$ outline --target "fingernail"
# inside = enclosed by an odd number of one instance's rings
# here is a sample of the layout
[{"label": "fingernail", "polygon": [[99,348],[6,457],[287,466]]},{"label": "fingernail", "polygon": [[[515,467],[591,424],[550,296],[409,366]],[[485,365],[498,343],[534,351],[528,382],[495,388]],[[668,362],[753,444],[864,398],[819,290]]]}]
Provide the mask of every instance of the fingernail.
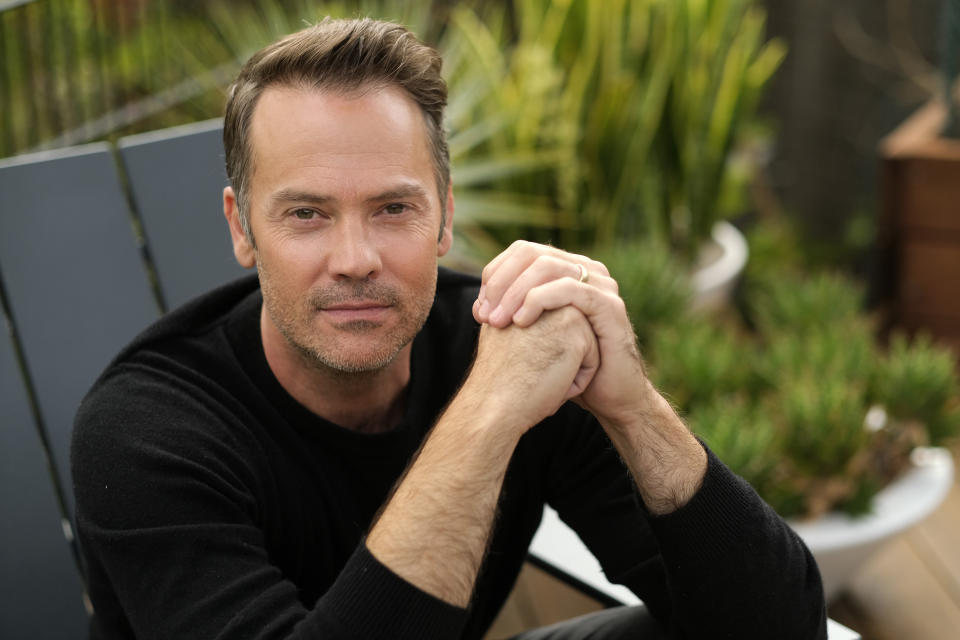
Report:
[{"label": "fingernail", "polygon": [[504,312],[503,307],[498,305],[490,314],[489,321],[492,323],[498,323],[503,320]]},{"label": "fingernail", "polygon": [[490,304],[487,300],[483,300],[478,310],[478,312],[481,318],[486,318],[490,310]]}]

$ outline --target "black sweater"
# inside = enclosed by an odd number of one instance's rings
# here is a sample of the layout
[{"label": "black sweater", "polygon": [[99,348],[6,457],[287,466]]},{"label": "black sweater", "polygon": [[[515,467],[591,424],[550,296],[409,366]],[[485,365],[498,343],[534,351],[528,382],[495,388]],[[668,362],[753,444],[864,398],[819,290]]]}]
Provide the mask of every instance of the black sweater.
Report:
[{"label": "black sweater", "polygon": [[815,563],[798,537],[751,489],[710,454],[704,485],[686,506],[665,517],[650,517],[608,439],[592,416],[570,403],[522,437],[508,468],[490,549],[469,608],[463,611],[422,592],[379,563],[365,548],[364,535],[378,509],[467,371],[475,350],[477,327],[469,312],[477,287],[476,279],[441,270],[436,301],[424,329],[414,341],[404,424],[383,434],[361,434],[339,427],[309,412],[286,393],[267,367],[259,332],[260,291],[253,276],[205,295],[167,316],[143,333],[114,360],[84,400],[76,420],[72,456],[79,536],[95,611],[92,638],[481,638],[515,581],[545,504],[550,503],[596,555],[609,579],[630,587],[680,638],[825,638],[823,595]]}]

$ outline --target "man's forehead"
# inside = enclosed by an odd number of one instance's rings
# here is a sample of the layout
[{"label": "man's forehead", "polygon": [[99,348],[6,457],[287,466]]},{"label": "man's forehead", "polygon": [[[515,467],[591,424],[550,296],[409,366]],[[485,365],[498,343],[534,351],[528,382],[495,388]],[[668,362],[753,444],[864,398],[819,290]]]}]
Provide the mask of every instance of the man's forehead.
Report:
[{"label": "man's forehead", "polygon": [[[274,175],[267,183],[277,187],[277,180],[302,187],[327,177],[339,181],[357,179],[361,192],[355,195],[368,200],[373,191],[387,190],[404,182],[421,182],[423,190],[435,191],[436,183],[428,133],[420,107],[398,86],[366,86],[363,91],[313,88],[297,85],[275,85],[264,90],[253,114],[250,131],[251,186],[268,175]],[[332,183],[319,191],[329,193],[340,191],[348,185]]]},{"label": "man's forehead", "polygon": [[[286,142],[298,141],[326,143],[332,147],[345,142],[358,145],[375,141],[369,134],[373,132],[379,133],[383,143],[400,142],[397,138],[404,137],[402,143],[428,149],[429,137],[423,113],[419,107],[401,87],[393,85],[377,85],[369,84],[356,89],[320,88],[298,85],[273,85],[265,89],[255,105],[250,124],[250,147],[254,156],[264,142],[286,134]],[[310,141],[305,138],[309,135],[314,136]]]}]

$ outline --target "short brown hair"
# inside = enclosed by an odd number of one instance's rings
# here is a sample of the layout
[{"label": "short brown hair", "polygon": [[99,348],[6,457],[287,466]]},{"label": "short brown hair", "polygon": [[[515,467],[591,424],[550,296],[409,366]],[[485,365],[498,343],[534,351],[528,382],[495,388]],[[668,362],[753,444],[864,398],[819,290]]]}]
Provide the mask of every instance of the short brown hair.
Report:
[{"label": "short brown hair", "polygon": [[255,53],[244,65],[228,92],[223,135],[227,175],[235,191],[243,230],[253,244],[249,220],[249,181],[253,171],[252,151],[249,140],[251,121],[259,97],[267,87],[277,85],[356,91],[368,86],[400,86],[418,104],[423,114],[429,138],[444,224],[446,197],[450,177],[448,148],[443,123],[443,111],[447,101],[447,86],[441,75],[442,59],[436,50],[422,43],[402,25],[370,19],[337,20],[326,18],[322,22],[287,36]]}]

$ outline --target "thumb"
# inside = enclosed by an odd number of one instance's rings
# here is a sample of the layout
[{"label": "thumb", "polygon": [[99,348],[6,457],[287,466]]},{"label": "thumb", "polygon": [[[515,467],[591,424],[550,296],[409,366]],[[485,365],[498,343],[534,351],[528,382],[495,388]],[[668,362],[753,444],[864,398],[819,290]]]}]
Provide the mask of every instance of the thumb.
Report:
[{"label": "thumb", "polygon": [[564,398],[566,400],[580,396],[589,386],[598,370],[600,364],[599,347],[596,339],[591,339],[589,343],[588,349],[574,378]]}]

